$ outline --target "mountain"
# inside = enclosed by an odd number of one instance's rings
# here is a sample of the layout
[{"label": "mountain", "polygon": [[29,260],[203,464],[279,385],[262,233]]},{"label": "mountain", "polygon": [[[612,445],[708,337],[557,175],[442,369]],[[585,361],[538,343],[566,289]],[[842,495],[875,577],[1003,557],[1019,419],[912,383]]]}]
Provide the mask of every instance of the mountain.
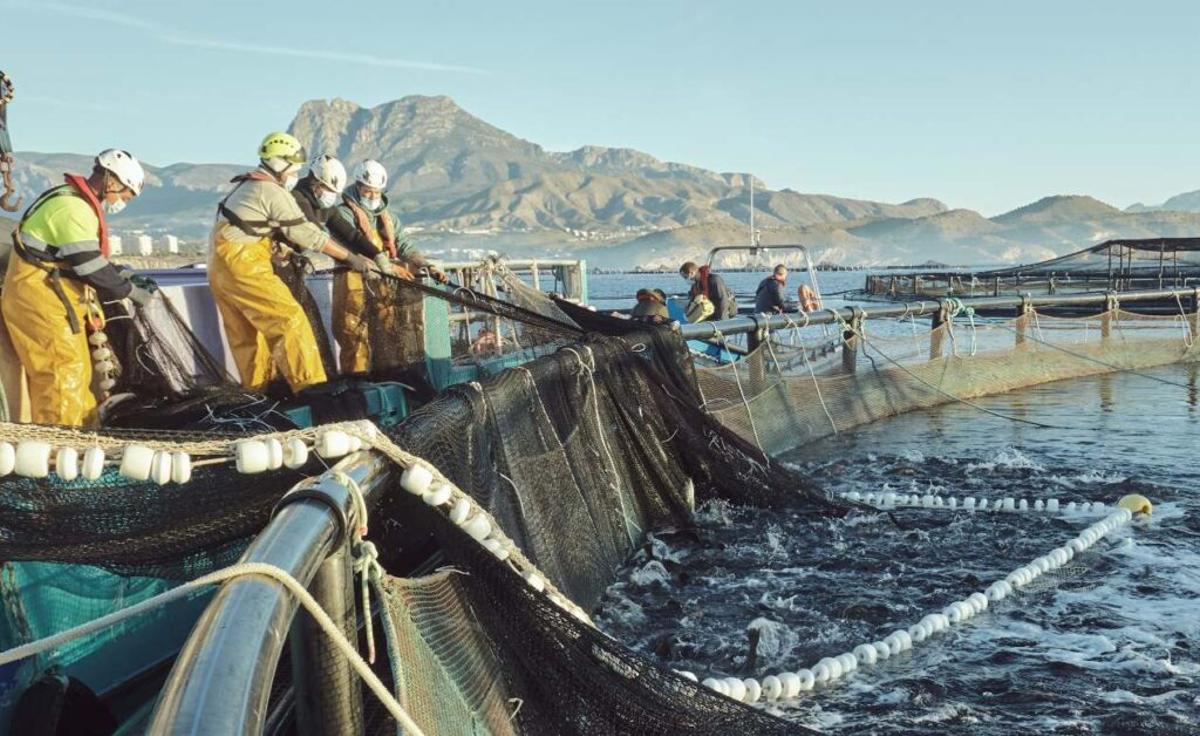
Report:
[{"label": "mountain", "polygon": [[[579,239],[624,240],[641,233],[706,224],[749,222],[749,176],[716,172],[689,165],[662,161],[634,149],[587,146],[568,152],[551,152],[474,117],[446,97],[413,96],[367,109],[345,100],[315,100],[303,104],[289,129],[313,152],[329,152],[348,162],[374,157],[389,169],[391,193],[411,222],[431,231],[508,231],[559,230]],[[771,192],[756,178],[756,205],[765,227],[847,221],[876,216],[919,216],[946,208],[934,200],[918,200],[898,206],[789,191]]]},{"label": "mountain", "polygon": [[[910,264],[933,260],[954,264],[1032,261],[1082,248],[1107,238],[1200,234],[1200,192],[1174,198],[1160,208],[1118,209],[1088,196],[1052,196],[990,219],[970,210],[950,209],[937,199],[919,198],[895,204],[770,188],[756,177],[664,161],[634,149],[587,146],[564,152],[552,151],[485,122],[443,96],[411,96],[369,108],[341,99],[308,101],[301,106],[289,128],[312,153],[330,152],[348,163],[375,157],[389,169],[391,202],[420,248],[452,258],[476,250],[496,250],[515,256],[582,255],[601,267],[669,266],[700,257],[712,246],[748,241],[752,185],[754,224],[764,244],[800,242],[820,251],[819,258],[829,262],[882,265]],[[253,164],[178,164],[150,167],[147,191],[112,221],[113,232],[168,231],[201,246],[212,223],[215,204],[228,188],[228,180]],[[61,171],[87,171],[91,157],[68,154],[19,153],[14,175],[26,198],[60,181]]]},{"label": "mountain", "polygon": [[1125,212],[1136,213],[1160,211],[1200,212],[1200,190],[1178,194],[1170,198],[1160,205],[1156,206],[1148,206],[1139,202],[1127,208]]}]

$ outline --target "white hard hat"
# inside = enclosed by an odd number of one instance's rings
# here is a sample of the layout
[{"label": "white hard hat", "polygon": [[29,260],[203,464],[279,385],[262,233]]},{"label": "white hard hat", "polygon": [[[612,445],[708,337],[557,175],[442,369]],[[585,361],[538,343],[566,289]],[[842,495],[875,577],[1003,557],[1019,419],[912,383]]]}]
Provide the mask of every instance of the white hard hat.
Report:
[{"label": "white hard hat", "polygon": [[347,173],[342,163],[336,157],[326,154],[314,158],[309,165],[309,172],[315,179],[334,191],[339,193],[345,188],[347,180]]},{"label": "white hard hat", "polygon": [[145,171],[135,157],[127,151],[119,149],[107,149],[96,155],[95,164],[111,173],[119,181],[136,195],[140,194],[145,178]]},{"label": "white hard hat", "polygon": [[356,165],[353,172],[353,177],[355,181],[370,187],[381,189],[385,189],[387,185],[388,177],[387,171],[382,164],[374,160],[368,159]]}]

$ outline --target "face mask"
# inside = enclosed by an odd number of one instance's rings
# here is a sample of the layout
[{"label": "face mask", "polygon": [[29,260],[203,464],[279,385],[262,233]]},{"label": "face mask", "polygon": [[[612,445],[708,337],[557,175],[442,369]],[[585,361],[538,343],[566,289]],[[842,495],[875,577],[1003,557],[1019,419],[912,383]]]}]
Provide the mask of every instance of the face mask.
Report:
[{"label": "face mask", "polygon": [[317,196],[317,200],[322,208],[329,208],[334,206],[338,200],[338,196],[336,192],[330,191],[326,191]]},{"label": "face mask", "polygon": [[116,214],[124,210],[127,203],[123,200],[119,200],[112,202],[105,200],[101,202],[102,210],[108,214]]},{"label": "face mask", "polygon": [[375,197],[369,198],[365,197],[361,199],[361,204],[367,209],[373,211],[378,210],[382,205],[382,197]]},{"label": "face mask", "polygon": [[288,191],[292,191],[297,184],[299,180],[298,174],[290,174],[285,180],[283,186]]}]

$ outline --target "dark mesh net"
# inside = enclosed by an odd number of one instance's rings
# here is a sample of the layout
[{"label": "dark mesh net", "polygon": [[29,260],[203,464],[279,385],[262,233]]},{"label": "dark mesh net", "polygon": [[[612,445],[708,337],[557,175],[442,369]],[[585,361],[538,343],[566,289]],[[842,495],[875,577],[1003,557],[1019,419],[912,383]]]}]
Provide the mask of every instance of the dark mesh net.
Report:
[{"label": "dark mesh net", "polygon": [[[561,610],[441,515],[425,510],[433,519],[438,545],[455,565],[468,574],[428,581],[400,581],[392,585],[387,602],[397,620],[394,629],[409,639],[403,665],[412,684],[399,682],[397,691],[421,726],[434,733],[605,734],[655,735],[696,734],[796,734],[810,731],[729,699],[661,667]],[[436,589],[438,600],[413,606],[411,589]],[[438,679],[446,684],[435,699],[421,692]],[[464,661],[464,651],[479,652],[484,659]],[[441,624],[453,615],[459,625],[451,631]],[[509,721],[500,720],[505,711],[512,714]]]},{"label": "dark mesh net", "polygon": [[338,369],[328,332],[325,328],[318,305],[306,282],[306,277],[313,273],[311,262],[303,255],[288,249],[276,253],[271,260],[275,273],[288,288],[292,295],[303,309],[313,329],[326,375],[332,377],[338,375]]},{"label": "dark mesh net", "polygon": [[[520,324],[525,336],[540,335],[546,356],[481,381],[451,389],[387,432],[401,446],[429,460],[491,513],[504,530],[562,591],[587,609],[596,603],[622,563],[653,528],[688,526],[694,500],[711,498],[793,505],[813,513],[837,512],[838,507],[791,472],[773,463],[703,413],[683,346],[672,331],[627,332],[619,337],[587,336],[573,317],[552,314],[533,300],[525,307],[491,296],[389,280],[390,305],[417,304],[429,294],[486,315]],[[390,611],[426,641],[425,651],[398,655],[388,669],[400,694],[411,677],[440,677],[458,667],[487,675],[455,682],[464,709],[492,713],[471,731],[506,714],[503,729],[532,734],[609,733],[796,733],[798,729],[698,686],[664,669],[564,613],[429,507],[397,486],[388,490],[373,515],[372,536],[390,570],[402,570],[438,554],[467,571],[441,590],[447,600],[419,602],[415,590],[388,596]],[[0,493],[0,559],[96,565],[110,571],[175,579],[189,578],[233,561],[250,537],[264,526],[276,501],[303,476],[296,470],[244,477],[225,463],[197,467],[190,484],[157,486],[120,477],[110,470],[100,482],[15,479]],[[428,612],[447,611],[472,630],[470,643],[428,672],[415,668],[412,658],[445,652],[455,633]],[[166,442],[211,439],[211,433],[109,432],[122,439]],[[375,734],[395,729],[368,704],[363,715]],[[272,718],[287,720],[286,683],[280,683]]]}]

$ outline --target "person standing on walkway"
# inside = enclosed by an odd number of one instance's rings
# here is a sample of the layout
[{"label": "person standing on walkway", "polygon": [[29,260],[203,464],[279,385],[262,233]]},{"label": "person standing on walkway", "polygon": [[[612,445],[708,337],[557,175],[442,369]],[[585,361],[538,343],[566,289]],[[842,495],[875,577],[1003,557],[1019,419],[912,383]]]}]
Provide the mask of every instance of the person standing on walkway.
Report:
[{"label": "person standing on walkway", "polygon": [[86,328],[90,315],[100,312],[100,302],[128,299],[140,307],[150,303],[156,287],[153,282],[119,269],[109,261],[109,239],[106,215],[119,213],[142,189],[146,173],[134,156],[121,149],[107,149],[96,156],[90,177],[66,173],[64,184],[42,193],[25,212],[14,235],[14,252],[10,257],[0,302],[0,310],[28,382],[32,422],[69,426],[93,426],[98,422],[97,403],[91,388],[93,369]]},{"label": "person standing on walkway", "polygon": [[208,279],[224,325],[226,336],[243,385],[254,391],[264,390],[278,368],[294,394],[327,380],[313,328],[304,311],[285,284],[274,272],[271,253],[277,243],[306,252],[325,253],[360,274],[375,270],[373,261],[345,249],[305,216],[291,194],[307,157],[299,140],[284,132],[267,134],[258,148],[259,167],[233,179],[234,189],[219,205],[211,240],[208,267]]}]

